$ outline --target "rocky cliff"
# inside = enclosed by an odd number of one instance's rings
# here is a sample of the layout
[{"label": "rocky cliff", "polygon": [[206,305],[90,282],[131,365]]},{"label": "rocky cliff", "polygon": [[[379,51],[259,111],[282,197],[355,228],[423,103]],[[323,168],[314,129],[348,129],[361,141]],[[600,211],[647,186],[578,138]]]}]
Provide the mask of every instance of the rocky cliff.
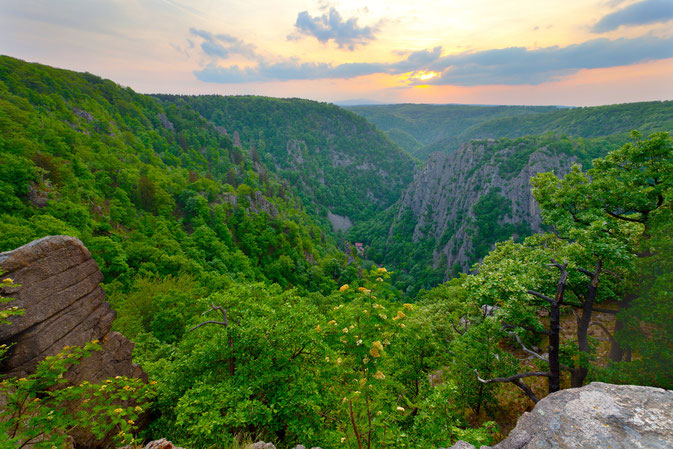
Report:
[{"label": "rocky cliff", "polygon": [[[99,284],[103,277],[87,248],[76,238],[65,236],[50,236],[32,242],[12,251],[0,253],[0,268],[6,272],[2,277],[8,277],[21,286],[0,291],[2,295],[14,298],[6,307],[19,307],[25,311],[22,316],[12,317],[10,325],[0,326],[0,344],[11,346],[0,366],[0,375],[22,377],[33,372],[37,364],[46,357],[57,354],[66,346],[80,346],[92,340],[100,340],[102,349],[69,370],[65,376],[72,384],[84,381],[99,382],[111,377],[122,376],[147,379],[142,369],[131,361],[133,344],[118,332],[109,332],[116,314],[105,300],[105,295]],[[91,434],[81,433],[74,436],[77,447],[99,447]]]},{"label": "rocky cliff", "polygon": [[[483,445],[481,449],[557,449],[667,449],[673,447],[673,391],[649,387],[625,385],[621,386],[596,382],[584,387],[564,390],[554,393],[541,400],[530,413],[525,413],[519,420],[516,427],[507,438],[492,448]],[[476,449],[471,445],[463,442],[459,442],[450,449]]]},{"label": "rocky cliff", "polygon": [[547,145],[538,146],[536,140],[520,142],[498,142],[490,140],[469,142],[451,154],[433,153],[402,195],[397,213],[389,234],[389,242],[396,238],[394,229],[407,220],[406,228],[411,229],[409,223],[413,224],[412,241],[416,246],[431,242],[433,268],[443,270],[446,279],[453,273],[468,271],[471,264],[485,255],[495,242],[512,237],[523,237],[542,228],[540,212],[531,193],[530,178],[540,172],[553,171],[558,174],[567,173],[575,159]]}]

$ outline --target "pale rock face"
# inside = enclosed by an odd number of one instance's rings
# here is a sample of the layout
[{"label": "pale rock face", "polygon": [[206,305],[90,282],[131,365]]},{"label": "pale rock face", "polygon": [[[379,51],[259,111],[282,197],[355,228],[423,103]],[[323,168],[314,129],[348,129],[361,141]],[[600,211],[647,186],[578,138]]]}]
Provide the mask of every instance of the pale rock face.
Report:
[{"label": "pale rock face", "polygon": [[462,271],[468,272],[472,262],[469,255],[472,250],[472,240],[469,222],[474,219],[473,206],[492,189],[499,189],[497,193],[511,201],[512,214],[501,217],[500,223],[529,223],[533,232],[540,232],[542,223],[541,213],[531,193],[530,178],[541,172],[553,171],[558,175],[564,175],[569,171],[575,159],[563,154],[553,153],[545,147],[540,147],[533,152],[521,169],[514,173],[502,173],[500,166],[516,153],[518,149],[510,148],[494,151],[495,142],[477,141],[464,144],[457,150],[449,154],[439,152],[431,154],[422,168],[416,174],[413,181],[402,194],[396,220],[400,220],[410,210],[416,221],[413,237],[414,243],[431,236],[438,242],[446,231],[451,235],[444,245],[434,251],[433,264],[436,268],[445,261],[447,280],[450,271],[455,264],[460,265]]},{"label": "pale rock face", "polygon": [[[505,440],[496,445],[491,449],[673,449],[673,391],[649,387],[625,385],[614,385],[595,382],[587,386],[556,392],[541,400],[530,413],[525,413],[519,420],[516,427]],[[451,449],[474,449],[474,447],[464,442],[458,442]],[[481,449],[490,449],[483,445]]]}]

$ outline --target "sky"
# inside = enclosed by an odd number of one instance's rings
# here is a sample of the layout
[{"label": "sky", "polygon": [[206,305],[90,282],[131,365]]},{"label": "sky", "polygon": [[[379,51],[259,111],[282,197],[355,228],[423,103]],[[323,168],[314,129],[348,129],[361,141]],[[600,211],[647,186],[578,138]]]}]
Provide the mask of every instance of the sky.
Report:
[{"label": "sky", "polygon": [[143,93],[213,94],[234,95],[246,94],[304,98],[329,102],[428,103],[565,105],[582,106],[673,99],[673,0],[445,0],[441,1],[215,0],[0,0],[0,54],[67,69],[93,73]]}]

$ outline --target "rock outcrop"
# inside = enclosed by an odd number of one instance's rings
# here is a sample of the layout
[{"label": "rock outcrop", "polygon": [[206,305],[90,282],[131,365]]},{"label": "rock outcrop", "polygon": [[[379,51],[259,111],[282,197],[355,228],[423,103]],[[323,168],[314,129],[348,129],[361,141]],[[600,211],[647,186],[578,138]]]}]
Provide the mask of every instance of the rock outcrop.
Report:
[{"label": "rock outcrop", "polygon": [[[78,383],[84,380],[97,383],[111,377],[122,376],[146,379],[146,375],[138,365],[132,363],[133,344],[118,332],[109,332],[116,314],[105,300],[105,295],[99,284],[103,277],[87,248],[76,238],[65,236],[50,236],[32,242],[13,251],[0,253],[0,268],[7,272],[2,276],[11,278],[20,287],[6,288],[0,291],[1,295],[15,298],[5,307],[19,307],[25,311],[22,316],[12,317],[11,324],[0,326],[0,344],[11,345],[0,367],[0,375],[22,377],[34,372],[36,365],[46,357],[57,354],[66,346],[80,346],[92,340],[99,340],[103,348],[70,369],[65,376],[71,383]],[[82,433],[74,436],[77,447],[99,447],[93,435]]]},{"label": "rock outcrop", "polygon": [[534,233],[540,231],[542,223],[540,211],[531,193],[530,178],[541,172],[552,171],[560,175],[567,173],[575,159],[545,146],[533,147],[529,144],[513,147],[499,148],[496,141],[476,141],[462,145],[460,149],[450,154],[437,152],[430,155],[425,164],[416,174],[413,181],[402,194],[396,218],[391,227],[389,239],[393,238],[393,230],[404,221],[412,220],[414,244],[421,244],[427,239],[433,239],[436,243],[432,258],[433,268],[444,270],[447,280],[453,271],[468,272],[472,263],[476,262],[473,245],[473,237],[478,219],[473,207],[488,193],[504,198],[497,225],[510,224],[512,228],[524,228]]},{"label": "rock outcrop", "polygon": [[[581,388],[563,390],[548,396],[540,401],[530,413],[525,413],[507,438],[492,448],[482,445],[482,449],[662,449],[673,448],[673,391],[649,387],[627,385],[623,386],[596,382]],[[464,442],[458,442],[451,449],[473,449],[475,447]]]},{"label": "rock outcrop", "polygon": [[0,253],[0,267],[8,273],[4,274],[22,286],[3,292],[3,296],[10,296],[14,298],[10,305],[26,310],[22,316],[14,317],[10,325],[0,326],[0,343],[12,345],[1,365],[2,373],[9,376],[23,376],[33,371],[38,362],[47,356],[59,353],[64,346],[82,345],[89,341],[100,340],[104,350],[85,360],[70,373],[74,377],[90,380],[99,380],[116,375],[142,377],[142,370],[131,362],[132,345],[123,335],[109,331],[116,314],[104,300],[105,294],[99,285],[103,277],[87,248],[76,238],[65,236],[51,236],[37,240],[12,251]]}]

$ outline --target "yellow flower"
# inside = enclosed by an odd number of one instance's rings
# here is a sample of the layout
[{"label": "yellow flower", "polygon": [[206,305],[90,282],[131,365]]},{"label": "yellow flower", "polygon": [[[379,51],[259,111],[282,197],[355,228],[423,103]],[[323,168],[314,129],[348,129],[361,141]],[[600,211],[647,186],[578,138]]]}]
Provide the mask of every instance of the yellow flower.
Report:
[{"label": "yellow flower", "polygon": [[399,412],[402,413],[406,410],[403,407],[399,406],[395,409]]},{"label": "yellow flower", "polygon": [[341,443],[344,443],[346,441],[346,437],[342,437],[341,439]]},{"label": "yellow flower", "polygon": [[117,408],[116,410],[115,408],[113,412],[119,414],[120,412],[121,414],[123,410],[121,408]]},{"label": "yellow flower", "polygon": [[141,413],[144,410],[139,406],[135,406],[134,410],[137,412]]},{"label": "yellow flower", "polygon": [[349,331],[350,330],[346,327],[342,329],[343,334],[344,333],[348,333]]},{"label": "yellow flower", "polygon": [[317,332],[321,332],[321,326],[318,324],[315,329]]},{"label": "yellow flower", "polygon": [[403,323],[401,323],[399,324],[401,328],[406,328],[406,325]]},{"label": "yellow flower", "polygon": [[387,271],[385,267],[380,267],[377,269],[378,273],[386,273]]},{"label": "yellow flower", "polygon": [[380,277],[379,277],[375,280],[378,282],[383,282],[383,279]]},{"label": "yellow flower", "polygon": [[339,289],[339,290],[343,292],[344,291],[348,289],[349,289],[349,285],[347,284],[342,285]]},{"label": "yellow flower", "polygon": [[9,278],[6,278],[2,280],[2,283],[5,284],[10,285],[8,284],[13,284],[13,279]]},{"label": "yellow flower", "polygon": [[372,357],[376,358],[380,357],[380,353],[383,349],[383,347],[380,341],[375,341],[372,346],[372,347],[369,352],[372,356]]},{"label": "yellow flower", "polygon": [[133,425],[136,423],[132,420],[127,420],[127,423],[131,425]]},{"label": "yellow flower", "polygon": [[399,320],[405,318],[406,316],[402,311],[398,311],[397,315],[394,318],[393,316],[393,320]]},{"label": "yellow flower", "polygon": [[368,289],[364,287],[358,287],[358,291],[362,293],[366,293],[365,294],[371,293],[371,290]]},{"label": "yellow flower", "polygon": [[150,383],[151,385],[155,385],[158,383],[155,381],[151,381]]},{"label": "yellow flower", "polygon": [[326,324],[331,325],[335,325],[338,323],[334,320],[331,320]]},{"label": "yellow flower", "polygon": [[413,305],[409,303],[405,303],[404,305],[403,303],[403,307],[407,309],[409,311],[411,311],[412,310],[414,306]]},{"label": "yellow flower", "polygon": [[377,380],[382,380],[386,377],[385,376],[382,372],[382,371],[379,370],[374,374],[374,378],[379,379]]}]

